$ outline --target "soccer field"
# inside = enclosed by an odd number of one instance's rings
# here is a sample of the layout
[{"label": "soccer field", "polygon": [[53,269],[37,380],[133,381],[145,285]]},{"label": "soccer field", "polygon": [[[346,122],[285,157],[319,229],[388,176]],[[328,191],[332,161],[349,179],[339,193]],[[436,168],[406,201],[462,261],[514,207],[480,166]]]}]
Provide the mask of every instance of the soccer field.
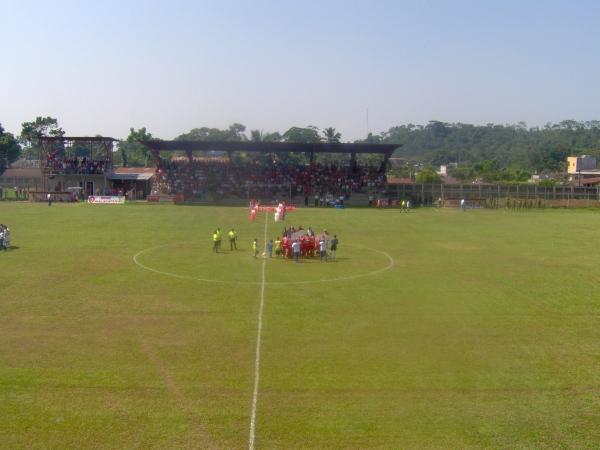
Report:
[{"label": "soccer field", "polygon": [[[0,222],[10,225],[14,250],[0,254],[0,447],[8,449],[53,448],[206,448],[241,449],[250,446],[252,421],[255,449],[556,448],[593,449],[600,445],[600,212],[555,210],[519,212],[503,211],[416,210],[404,215],[395,210],[303,209],[288,214],[284,225],[263,214],[252,224],[244,208],[147,205],[30,204],[0,202]],[[250,247],[253,239],[275,238],[286,224],[337,233],[340,243],[336,262],[253,259]],[[211,252],[211,234],[217,226],[226,231],[235,226],[240,239],[237,251]]]}]

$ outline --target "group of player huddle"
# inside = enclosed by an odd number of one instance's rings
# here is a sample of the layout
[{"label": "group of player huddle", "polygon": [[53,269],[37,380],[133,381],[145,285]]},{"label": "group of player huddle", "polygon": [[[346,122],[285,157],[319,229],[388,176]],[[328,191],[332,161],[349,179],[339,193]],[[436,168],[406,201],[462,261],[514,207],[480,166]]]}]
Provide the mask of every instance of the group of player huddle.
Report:
[{"label": "group of player huddle", "polygon": [[[293,228],[289,230],[285,230],[282,238],[278,237],[274,240],[269,240],[266,244],[266,250],[263,254],[264,257],[272,258],[275,252],[275,257],[290,258],[297,262],[302,258],[310,258],[318,255],[321,262],[336,258],[336,253],[339,242],[335,234],[332,239],[326,230],[316,237],[310,226],[306,232],[300,227],[300,229],[292,232]],[[255,238],[253,244],[254,257],[258,258],[258,239]]]},{"label": "group of player huddle", "polygon": [[[306,231],[301,227],[297,228],[284,228],[282,239],[278,236],[275,240],[269,240],[265,246],[265,251],[262,256],[272,258],[272,257],[291,258],[298,263],[301,258],[308,258],[318,256],[322,262],[331,259],[335,259],[339,242],[336,234],[331,238],[326,229],[320,235],[316,235],[310,226]],[[223,234],[219,227],[213,233],[212,237],[213,243],[213,252],[218,253],[221,251],[221,246]],[[237,242],[238,236],[236,231],[232,228],[227,234],[230,246],[230,250],[237,250]],[[252,243],[253,257],[258,259],[259,253],[259,243],[256,237]]]},{"label": "group of player huddle", "polygon": [[7,225],[3,224],[0,224],[0,250],[6,251],[10,249],[11,244],[10,243],[10,230]]}]

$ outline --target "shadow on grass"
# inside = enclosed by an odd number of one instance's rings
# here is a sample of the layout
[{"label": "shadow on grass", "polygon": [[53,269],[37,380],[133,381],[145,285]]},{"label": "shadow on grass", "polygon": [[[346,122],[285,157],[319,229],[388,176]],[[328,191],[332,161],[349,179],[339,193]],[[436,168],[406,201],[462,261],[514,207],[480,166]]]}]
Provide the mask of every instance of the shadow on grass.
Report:
[{"label": "shadow on grass", "polygon": [[[321,261],[319,257],[315,257],[313,258],[300,258],[299,263],[305,263],[303,264],[310,263],[310,264],[317,263],[330,263],[341,262],[346,261],[352,259],[347,257],[338,257],[334,259],[330,258],[326,260]],[[296,262],[291,258],[280,258],[274,257],[272,258],[267,258],[275,261],[290,262]]]}]

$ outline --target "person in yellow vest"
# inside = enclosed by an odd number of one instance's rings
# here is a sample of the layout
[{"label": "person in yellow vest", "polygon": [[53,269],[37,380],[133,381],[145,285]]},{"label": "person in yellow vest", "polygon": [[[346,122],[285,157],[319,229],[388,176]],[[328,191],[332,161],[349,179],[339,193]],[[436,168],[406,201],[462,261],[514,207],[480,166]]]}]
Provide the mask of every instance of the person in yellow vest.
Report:
[{"label": "person in yellow vest", "polygon": [[258,240],[259,239],[255,238],[252,245],[253,253],[254,258],[257,258],[258,254]]},{"label": "person in yellow vest", "polygon": [[237,234],[233,228],[228,232],[228,236],[230,245],[230,250],[234,250],[233,249],[237,250],[236,242],[237,238]]},{"label": "person in yellow vest", "polygon": [[222,233],[219,227],[216,231],[217,235],[217,250],[220,251],[221,247]]},{"label": "person in yellow vest", "polygon": [[282,251],[281,244],[281,240],[278,236],[274,242],[275,255],[278,257],[281,256],[281,249]]},{"label": "person in yellow vest", "polygon": [[213,243],[213,250],[216,254],[217,253],[219,252],[218,243],[218,234],[216,230],[213,233],[212,237]]}]

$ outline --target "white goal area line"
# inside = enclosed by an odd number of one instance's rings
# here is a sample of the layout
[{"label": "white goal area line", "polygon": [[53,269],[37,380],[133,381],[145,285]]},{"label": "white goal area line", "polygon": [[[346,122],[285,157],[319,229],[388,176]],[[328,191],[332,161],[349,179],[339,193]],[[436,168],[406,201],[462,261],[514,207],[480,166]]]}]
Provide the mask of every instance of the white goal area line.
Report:
[{"label": "white goal area line", "polygon": [[[262,265],[260,291],[260,302],[259,306],[256,345],[255,358],[254,385],[250,423],[249,440],[248,446],[249,450],[254,450],[256,423],[256,417],[260,370],[260,358],[262,327],[262,321],[264,306],[265,282],[266,263],[267,258],[263,256]],[[268,220],[268,213],[265,211],[264,242],[263,252],[266,251]]]}]

